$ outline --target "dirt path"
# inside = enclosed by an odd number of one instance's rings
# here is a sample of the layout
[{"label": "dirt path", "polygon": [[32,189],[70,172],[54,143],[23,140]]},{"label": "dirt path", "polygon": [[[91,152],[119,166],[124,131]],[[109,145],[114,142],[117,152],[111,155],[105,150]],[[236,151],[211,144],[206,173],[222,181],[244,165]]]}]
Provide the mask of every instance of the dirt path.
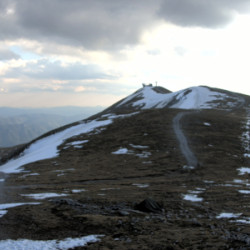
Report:
[{"label": "dirt path", "polygon": [[5,198],[4,185],[5,187],[4,183],[5,185],[6,174],[2,172],[0,172],[0,203],[1,203],[5,202]]},{"label": "dirt path", "polygon": [[196,157],[189,147],[187,139],[182,130],[181,123],[181,119],[186,115],[188,115],[194,112],[180,112],[174,117],[173,121],[173,125],[174,131],[179,142],[181,151],[185,158],[189,167],[195,167],[198,165],[198,161]]}]

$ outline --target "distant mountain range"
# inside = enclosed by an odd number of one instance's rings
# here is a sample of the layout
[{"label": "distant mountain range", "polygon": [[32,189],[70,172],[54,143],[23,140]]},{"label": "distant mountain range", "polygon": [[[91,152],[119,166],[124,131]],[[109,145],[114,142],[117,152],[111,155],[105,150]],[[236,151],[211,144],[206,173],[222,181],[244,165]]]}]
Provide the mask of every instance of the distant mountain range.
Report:
[{"label": "distant mountain range", "polygon": [[104,109],[104,108],[100,106],[94,107],[73,107],[67,107],[41,108],[35,108],[31,109],[25,108],[20,108],[0,107],[0,147],[9,147],[20,144],[26,143],[47,132],[58,127],[74,122],[84,119]]}]

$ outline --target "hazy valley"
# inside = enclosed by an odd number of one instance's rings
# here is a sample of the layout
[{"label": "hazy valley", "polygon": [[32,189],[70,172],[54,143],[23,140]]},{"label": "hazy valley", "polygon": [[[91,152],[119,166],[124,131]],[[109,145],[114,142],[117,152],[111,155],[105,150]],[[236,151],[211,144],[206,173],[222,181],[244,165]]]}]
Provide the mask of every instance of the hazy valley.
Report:
[{"label": "hazy valley", "polygon": [[0,147],[9,147],[20,144],[26,143],[47,132],[51,130],[62,126],[71,123],[84,119],[104,109],[105,108],[98,106],[100,107],[69,107],[47,108],[36,108],[32,109],[18,108],[0,108]]}]

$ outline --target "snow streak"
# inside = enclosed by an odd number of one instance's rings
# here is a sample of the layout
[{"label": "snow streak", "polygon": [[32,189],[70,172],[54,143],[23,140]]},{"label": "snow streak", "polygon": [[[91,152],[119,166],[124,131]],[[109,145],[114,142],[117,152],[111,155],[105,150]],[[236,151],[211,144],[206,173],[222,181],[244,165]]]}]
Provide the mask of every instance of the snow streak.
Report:
[{"label": "snow streak", "polygon": [[86,236],[78,238],[67,238],[63,240],[50,240],[46,241],[38,240],[30,240],[26,239],[12,240],[9,239],[0,241],[0,249],[11,250],[15,249],[16,250],[39,250],[43,249],[50,250],[59,249],[63,250],[72,249],[78,247],[82,247],[88,244],[88,243],[92,243],[96,242],[100,240],[99,238],[104,236],[102,235],[88,235],[90,236]]},{"label": "snow streak", "polygon": [[41,160],[53,158],[58,156],[59,152],[57,148],[60,145],[67,139],[77,135],[90,132],[97,128],[108,125],[113,121],[108,119],[100,121],[95,120],[83,123],[69,128],[55,134],[53,134],[37,141],[32,144],[25,150],[21,156],[15,159],[10,160],[5,164],[0,167],[0,171],[6,173],[16,173],[21,172],[20,167],[26,164]]}]

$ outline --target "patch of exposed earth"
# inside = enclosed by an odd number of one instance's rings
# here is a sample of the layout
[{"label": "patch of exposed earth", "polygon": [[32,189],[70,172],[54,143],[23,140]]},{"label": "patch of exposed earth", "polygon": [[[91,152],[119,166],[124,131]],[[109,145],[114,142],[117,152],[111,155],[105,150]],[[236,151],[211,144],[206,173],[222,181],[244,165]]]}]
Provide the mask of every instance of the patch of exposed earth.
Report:
[{"label": "patch of exposed earth", "polygon": [[[246,249],[250,247],[250,221],[249,202],[250,190],[249,175],[250,161],[246,154],[242,137],[246,131],[246,111],[230,112],[206,110],[186,115],[181,119],[183,132],[188,139],[188,143],[200,163],[194,169],[187,165],[186,160],[181,151],[173,127],[173,120],[179,110],[162,109],[144,111],[137,115],[117,120],[103,130],[99,129],[89,134],[84,134],[68,140],[60,147],[60,157],[31,163],[26,165],[23,172],[8,175],[2,183],[2,199],[7,203],[13,202],[26,204],[10,208],[0,219],[0,240],[21,238],[45,240],[90,235],[103,235],[100,241],[78,249],[237,249]],[[149,198],[158,203],[161,209],[157,211],[145,211],[137,204]],[[40,204],[29,204],[35,202]]]}]

